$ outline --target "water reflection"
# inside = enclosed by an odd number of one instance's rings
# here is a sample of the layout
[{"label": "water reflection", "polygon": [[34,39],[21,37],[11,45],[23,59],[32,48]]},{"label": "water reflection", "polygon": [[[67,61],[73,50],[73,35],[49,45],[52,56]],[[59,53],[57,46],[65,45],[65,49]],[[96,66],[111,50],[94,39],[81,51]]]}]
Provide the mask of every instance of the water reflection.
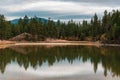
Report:
[{"label": "water reflection", "polygon": [[[114,75],[111,76],[120,76],[120,51],[119,53],[120,47],[100,47],[84,46],[62,46],[54,47],[36,46],[16,46],[5,49],[1,49],[0,52],[0,72],[4,74],[7,65],[8,65],[12,63],[18,64],[20,68],[21,67],[24,67],[25,70],[29,70],[29,68],[37,69],[37,68],[45,66],[43,65],[48,65],[48,67],[52,66],[54,64],[62,62],[67,63],[69,63],[75,65],[75,63],[80,64],[76,66],[78,67],[74,67],[74,70],[79,71],[76,69],[81,69],[77,66],[81,66],[87,64],[87,66],[90,66],[92,63],[93,67],[92,70],[96,73],[100,64],[101,64],[101,68],[105,69],[104,70],[104,76],[107,76],[107,73],[110,72]],[[71,70],[69,71],[73,70],[73,69],[69,67]],[[86,69],[88,72],[87,68],[83,68]],[[61,68],[60,71],[62,71]],[[81,70],[83,70],[85,72],[82,68]],[[62,66],[64,67],[63,64]],[[89,67],[88,69],[90,70]],[[55,69],[58,70],[60,69]],[[68,70],[67,72],[69,72]],[[63,70],[64,72],[64,69]]]}]

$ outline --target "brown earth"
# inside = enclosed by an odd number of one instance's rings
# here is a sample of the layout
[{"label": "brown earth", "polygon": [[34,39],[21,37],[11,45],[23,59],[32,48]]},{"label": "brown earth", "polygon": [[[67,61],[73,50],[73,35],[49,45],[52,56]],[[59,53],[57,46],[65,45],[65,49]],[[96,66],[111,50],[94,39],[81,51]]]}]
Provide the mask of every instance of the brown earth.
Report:
[{"label": "brown earth", "polygon": [[15,42],[11,41],[2,40],[2,42],[0,39],[0,49],[2,49],[6,48],[11,45],[15,44]]},{"label": "brown earth", "polygon": [[10,44],[14,44],[15,42],[12,41],[0,40],[0,45]]}]

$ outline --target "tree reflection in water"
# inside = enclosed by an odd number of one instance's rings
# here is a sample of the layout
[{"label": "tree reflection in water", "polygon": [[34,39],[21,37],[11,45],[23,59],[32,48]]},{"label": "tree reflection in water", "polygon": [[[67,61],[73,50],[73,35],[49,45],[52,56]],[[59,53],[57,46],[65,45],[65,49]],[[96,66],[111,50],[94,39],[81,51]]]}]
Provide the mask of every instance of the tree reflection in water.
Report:
[{"label": "tree reflection in water", "polygon": [[107,71],[111,71],[114,77],[115,76],[120,76],[120,51],[119,53],[120,47],[100,47],[84,46],[60,46],[54,47],[36,46],[14,46],[16,47],[12,47],[4,49],[0,49],[0,67],[1,73],[4,73],[6,66],[12,62],[16,62],[20,65],[18,66],[23,66],[27,71],[27,68],[31,66],[32,66],[35,70],[38,65],[41,66],[44,64],[42,63],[48,62],[48,65],[51,66],[56,62],[59,62],[63,60],[68,60],[68,62],[72,64],[75,59],[82,60],[85,64],[89,59],[92,65],[93,63],[94,69],[95,74],[97,71],[98,64],[101,63],[104,69],[104,75],[107,76]]}]

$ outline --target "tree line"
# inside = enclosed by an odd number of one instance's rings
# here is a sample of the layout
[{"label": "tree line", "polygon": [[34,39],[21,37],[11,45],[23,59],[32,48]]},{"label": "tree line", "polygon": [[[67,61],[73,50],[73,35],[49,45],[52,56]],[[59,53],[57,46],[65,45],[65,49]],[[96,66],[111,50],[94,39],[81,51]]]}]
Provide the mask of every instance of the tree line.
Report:
[{"label": "tree line", "polygon": [[[25,32],[33,35],[33,41],[43,40],[47,38],[61,39],[72,40],[81,40],[96,41],[100,41],[104,43],[120,43],[120,11],[118,10],[114,10],[111,12],[107,12],[107,10],[105,10],[103,15],[102,18],[99,18],[96,13],[91,19],[91,21],[84,20],[80,23],[81,22],[77,23],[72,20],[68,21],[68,23],[61,22],[59,19],[57,22],[52,21],[54,20],[48,19],[48,21],[46,22],[41,22],[43,21],[39,18],[35,17],[29,19],[27,15],[24,15],[26,16],[22,19],[21,17],[18,21],[18,23],[14,24],[13,24],[9,21],[5,20],[5,19],[4,15],[0,15],[0,39],[2,40],[6,40],[23,33]],[[27,35],[26,37],[27,41],[28,40],[31,40],[29,39],[27,39],[29,37]]]}]

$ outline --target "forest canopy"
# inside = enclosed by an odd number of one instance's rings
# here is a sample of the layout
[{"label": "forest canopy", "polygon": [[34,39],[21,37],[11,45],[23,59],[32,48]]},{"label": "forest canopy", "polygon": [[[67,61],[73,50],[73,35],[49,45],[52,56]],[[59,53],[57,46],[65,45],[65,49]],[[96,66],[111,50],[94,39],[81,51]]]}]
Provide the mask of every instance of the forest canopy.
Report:
[{"label": "forest canopy", "polygon": [[118,10],[114,10],[111,12],[107,12],[109,11],[105,10],[103,15],[102,18],[99,18],[95,12],[94,16],[91,19],[91,21],[83,20],[83,22],[79,23],[77,23],[72,20],[68,21],[68,23],[61,22],[59,19],[57,22],[56,22],[50,19],[49,19],[45,22],[43,22],[40,18],[36,17],[36,16],[32,18],[28,18],[27,14],[23,19],[21,17],[18,21],[18,23],[14,24],[13,24],[5,19],[4,15],[0,15],[0,40],[7,40],[20,34],[25,33],[31,34],[34,37],[30,38],[28,37],[30,36],[26,36],[26,40],[31,41],[35,41],[44,40],[46,38],[62,39],[71,40],[79,40],[96,41],[100,41],[104,43],[120,43],[120,11]]}]

